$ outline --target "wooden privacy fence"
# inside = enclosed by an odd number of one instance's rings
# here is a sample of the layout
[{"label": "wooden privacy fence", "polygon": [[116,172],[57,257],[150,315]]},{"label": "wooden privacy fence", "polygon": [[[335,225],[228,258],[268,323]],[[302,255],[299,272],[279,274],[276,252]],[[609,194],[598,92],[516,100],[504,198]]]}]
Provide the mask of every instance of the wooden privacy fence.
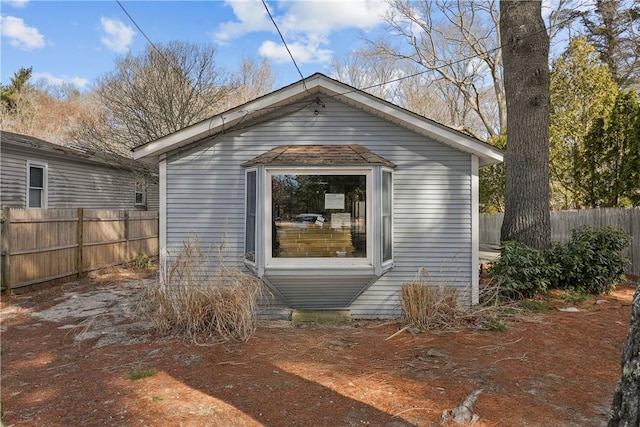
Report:
[{"label": "wooden privacy fence", "polygon": [[[600,208],[596,209],[557,211],[551,211],[551,240],[564,243],[570,240],[572,230],[582,225],[589,225],[595,227],[603,227],[610,226],[624,231],[630,234],[632,238],[632,242],[629,253],[632,264],[629,272],[636,275],[640,275],[640,208]],[[479,227],[480,239],[480,244],[500,245],[500,231],[504,213],[496,214],[481,214]]]},{"label": "wooden privacy fence", "polygon": [[68,280],[81,277],[87,272],[136,260],[138,256],[158,256],[158,212],[148,211],[103,210],[89,209],[60,209],[32,210],[12,208],[3,208],[1,220],[2,224],[0,233],[2,261],[1,278],[1,289],[10,291],[41,283]]}]

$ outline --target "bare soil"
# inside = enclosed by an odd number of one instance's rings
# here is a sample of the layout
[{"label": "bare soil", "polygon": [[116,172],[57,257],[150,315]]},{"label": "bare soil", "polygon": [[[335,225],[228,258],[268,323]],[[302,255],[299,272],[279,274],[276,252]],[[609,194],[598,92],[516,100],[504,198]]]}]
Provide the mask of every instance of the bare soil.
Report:
[{"label": "bare soil", "polygon": [[[566,299],[547,297],[555,309],[542,313],[529,313],[510,322],[505,331],[485,331],[469,328],[415,334],[405,331],[389,339],[404,326],[400,322],[356,321],[344,326],[294,325],[288,322],[263,322],[248,343],[192,343],[184,340],[155,336],[147,323],[134,316],[136,288],[142,280],[134,270],[125,270],[18,296],[3,296],[1,303],[1,402],[5,426],[389,426],[440,426],[442,412],[457,406],[473,391],[482,389],[472,409],[480,418],[476,426],[605,426],[615,386],[619,376],[622,345],[626,336],[635,282],[618,288],[611,295],[595,297],[579,303],[569,303]],[[129,379],[133,372],[152,374],[137,380]],[[580,311],[559,311],[571,307]]]}]

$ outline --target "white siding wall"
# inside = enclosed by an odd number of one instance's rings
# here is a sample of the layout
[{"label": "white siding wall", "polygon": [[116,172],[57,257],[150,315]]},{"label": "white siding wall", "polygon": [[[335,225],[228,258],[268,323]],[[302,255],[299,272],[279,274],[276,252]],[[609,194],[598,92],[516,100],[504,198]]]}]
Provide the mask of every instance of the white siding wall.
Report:
[{"label": "white siding wall", "polygon": [[400,316],[399,291],[401,285],[412,280],[421,267],[426,268],[433,280],[434,285],[445,283],[460,288],[467,303],[471,299],[471,156],[410,132],[381,119],[323,96],[324,106],[316,117],[313,107],[303,106],[299,111],[251,127],[215,137],[191,149],[167,158],[167,248],[170,254],[180,249],[184,240],[197,235],[203,248],[215,246],[224,239],[230,261],[238,260],[243,249],[244,219],[244,169],[239,165],[276,146],[288,144],[361,144],[397,165],[394,175],[394,253],[395,267],[364,292],[351,306],[352,316],[364,318]]},{"label": "white siding wall", "polygon": [[[63,156],[52,155],[38,151],[16,150],[7,144],[3,144],[1,164],[1,194],[0,204],[4,206],[25,208],[26,204],[26,187],[27,161],[48,164],[48,208],[73,208],[77,207],[101,209],[134,209],[135,197],[134,178],[126,172],[121,170],[105,167],[98,164],[71,160]],[[153,196],[153,192],[157,193],[157,186],[151,189],[152,195],[150,201],[157,208],[157,196]],[[154,208],[148,206],[149,211]]]}]

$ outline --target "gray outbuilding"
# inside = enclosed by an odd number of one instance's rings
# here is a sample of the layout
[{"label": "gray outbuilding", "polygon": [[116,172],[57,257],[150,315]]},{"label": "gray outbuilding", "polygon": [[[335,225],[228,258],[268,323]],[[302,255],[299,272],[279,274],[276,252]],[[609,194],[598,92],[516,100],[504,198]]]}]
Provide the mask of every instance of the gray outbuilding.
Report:
[{"label": "gray outbuilding", "polygon": [[161,266],[166,271],[186,240],[197,237],[202,247],[215,247],[223,241],[228,262],[239,262],[268,285],[275,296],[272,313],[286,314],[292,309],[348,309],[354,318],[385,318],[401,316],[399,294],[402,284],[413,281],[420,270],[426,272],[434,285],[457,287],[463,305],[478,303],[479,242],[478,237],[478,168],[503,161],[502,153],[490,145],[321,74],[315,75],[133,150],[136,159],[159,164]]}]

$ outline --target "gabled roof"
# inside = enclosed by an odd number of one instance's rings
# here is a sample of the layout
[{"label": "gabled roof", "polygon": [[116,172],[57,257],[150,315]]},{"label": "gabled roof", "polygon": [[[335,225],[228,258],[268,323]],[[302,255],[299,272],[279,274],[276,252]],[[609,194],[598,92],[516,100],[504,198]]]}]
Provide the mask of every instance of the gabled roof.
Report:
[{"label": "gabled roof", "polygon": [[32,136],[5,131],[0,131],[0,141],[3,145],[8,144],[21,149],[37,150],[41,152],[60,155],[68,158],[74,161],[82,161],[96,163],[109,167],[122,169],[123,167],[135,169],[142,168],[148,168],[148,166],[129,158],[110,153],[105,153],[79,147],[77,148],[55,144]]},{"label": "gabled roof", "polygon": [[259,165],[282,166],[349,166],[376,165],[394,168],[395,164],[372,152],[362,145],[352,144],[354,145],[288,145],[276,147],[242,164],[243,167]]},{"label": "gabled roof", "polygon": [[409,111],[391,103],[319,73],[208,119],[133,149],[133,158],[149,162],[156,162],[162,155],[212,136],[229,131],[240,125],[273,113],[274,109],[286,106],[313,95],[329,96],[339,101],[375,115],[426,137],[431,138],[460,151],[478,156],[480,166],[498,163],[503,160],[502,152],[494,147],[468,135]]}]

